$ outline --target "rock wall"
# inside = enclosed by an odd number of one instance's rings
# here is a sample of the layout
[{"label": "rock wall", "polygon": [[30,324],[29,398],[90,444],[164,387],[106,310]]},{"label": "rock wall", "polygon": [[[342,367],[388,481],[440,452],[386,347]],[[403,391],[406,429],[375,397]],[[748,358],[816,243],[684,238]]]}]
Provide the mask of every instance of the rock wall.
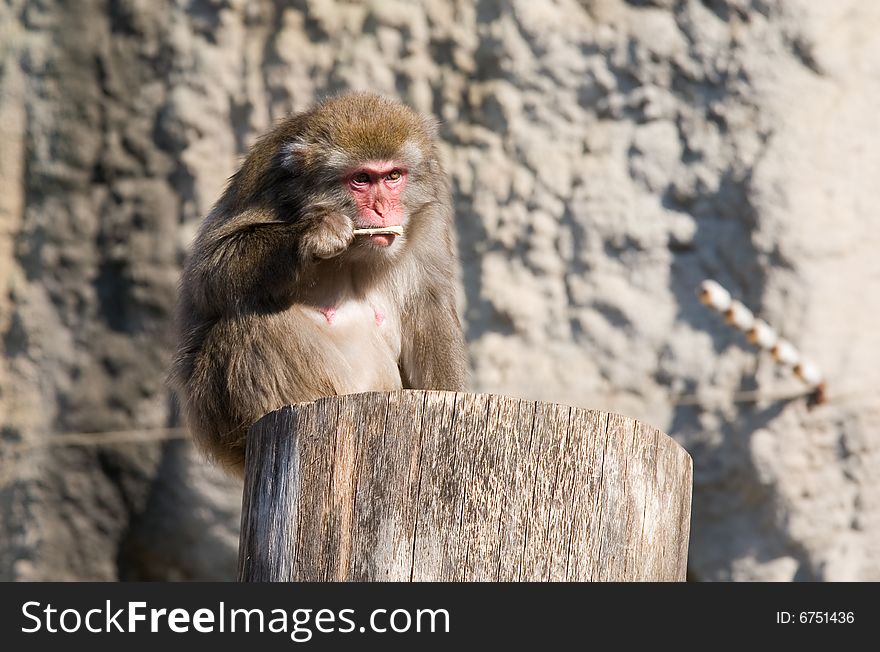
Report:
[{"label": "rock wall", "polygon": [[[253,139],[284,113],[305,108],[322,95],[346,89],[370,89],[399,97],[442,120],[443,153],[454,184],[462,264],[462,308],[473,365],[474,389],[623,412],[650,422],[675,436],[695,458],[695,489],[689,576],[697,580],[879,580],[880,552],[880,203],[874,188],[880,176],[880,4],[864,0],[816,3],[805,0],[548,0],[420,2],[317,0],[86,0],[76,3],[6,0],[0,6],[0,296],[0,579],[221,579],[234,577],[241,486],[207,466],[175,429],[179,421],[162,381],[170,354],[169,320],[178,272],[194,230]],[[697,302],[695,287],[706,276],[721,282],[817,362],[829,378],[830,402],[808,410],[798,382]]]}]

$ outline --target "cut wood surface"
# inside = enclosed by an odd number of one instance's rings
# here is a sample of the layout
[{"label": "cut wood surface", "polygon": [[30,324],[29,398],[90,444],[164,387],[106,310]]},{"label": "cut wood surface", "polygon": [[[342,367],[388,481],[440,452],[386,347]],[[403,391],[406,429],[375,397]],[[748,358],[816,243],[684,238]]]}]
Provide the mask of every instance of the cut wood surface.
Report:
[{"label": "cut wood surface", "polygon": [[248,441],[238,576],[243,581],[539,581],[632,580],[680,581],[685,578],[690,516],[692,469],[691,457],[672,439],[650,426],[620,415],[493,395],[407,390],[332,397],[286,407],[268,414],[252,427]]}]

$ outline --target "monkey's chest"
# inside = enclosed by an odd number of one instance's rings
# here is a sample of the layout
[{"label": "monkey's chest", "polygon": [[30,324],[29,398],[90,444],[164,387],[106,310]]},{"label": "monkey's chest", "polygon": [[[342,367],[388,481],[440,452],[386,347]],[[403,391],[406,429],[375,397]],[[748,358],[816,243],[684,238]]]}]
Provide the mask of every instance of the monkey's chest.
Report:
[{"label": "monkey's chest", "polygon": [[379,296],[360,299],[344,297],[310,308],[310,320],[324,345],[325,364],[334,371],[334,384],[339,393],[353,393],[367,391],[398,389],[401,385],[398,363],[401,349],[401,341],[399,317],[389,304]]}]

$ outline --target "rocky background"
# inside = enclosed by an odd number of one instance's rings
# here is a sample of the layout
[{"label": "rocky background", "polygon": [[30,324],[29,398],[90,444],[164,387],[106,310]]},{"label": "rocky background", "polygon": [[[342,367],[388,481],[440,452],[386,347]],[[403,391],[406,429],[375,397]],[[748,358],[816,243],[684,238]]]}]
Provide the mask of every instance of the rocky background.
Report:
[{"label": "rocky background", "polygon": [[[880,4],[871,0],[517,0],[396,1],[292,0],[0,0],[0,567],[0,580],[87,579],[230,579],[234,576],[241,487],[207,465],[182,436],[164,378],[171,351],[169,321],[179,271],[195,229],[254,138],[284,114],[340,89],[370,89],[394,95],[438,117],[457,207],[465,324],[476,389],[621,412],[650,422],[673,435],[695,458],[695,490],[689,576],[695,580],[880,580],[880,128]],[[699,303],[694,288],[706,277],[715,278],[787,336],[826,371],[830,402],[808,410],[800,383]]]}]

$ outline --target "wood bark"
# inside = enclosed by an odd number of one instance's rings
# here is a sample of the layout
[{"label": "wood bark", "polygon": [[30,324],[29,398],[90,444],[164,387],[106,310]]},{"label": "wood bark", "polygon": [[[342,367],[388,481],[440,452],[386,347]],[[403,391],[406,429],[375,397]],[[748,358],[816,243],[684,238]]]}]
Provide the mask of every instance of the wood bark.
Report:
[{"label": "wood bark", "polygon": [[248,444],[240,546],[239,580],[250,581],[679,581],[685,578],[689,534],[692,479],[692,459],[675,441],[653,427],[619,415],[503,396],[435,391],[407,390],[332,397],[286,407],[268,414],[252,427]]}]

